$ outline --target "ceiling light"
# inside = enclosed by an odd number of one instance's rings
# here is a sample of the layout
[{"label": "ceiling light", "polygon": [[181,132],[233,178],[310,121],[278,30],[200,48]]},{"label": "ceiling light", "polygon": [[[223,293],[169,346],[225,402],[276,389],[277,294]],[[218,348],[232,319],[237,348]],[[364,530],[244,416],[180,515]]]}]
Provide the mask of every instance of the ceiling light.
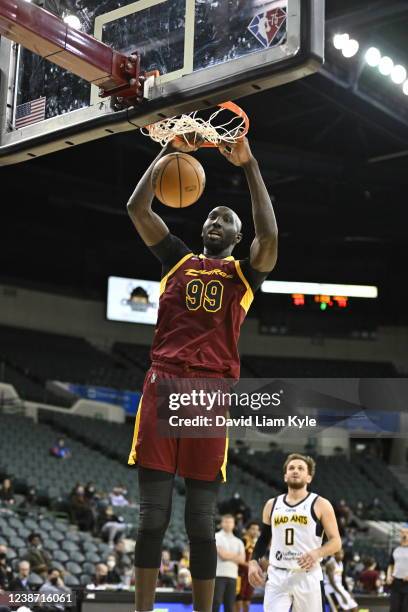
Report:
[{"label": "ceiling light", "polygon": [[356,55],[359,49],[359,45],[358,41],[353,39],[348,39],[345,43],[342,49],[342,53],[344,57],[349,58],[350,58]]},{"label": "ceiling light", "polygon": [[336,34],[333,38],[333,44],[336,49],[341,50],[347,42],[349,40],[349,36],[346,32],[345,34]]},{"label": "ceiling light", "polygon": [[393,69],[394,65],[392,59],[386,56],[382,57],[379,63],[378,67],[381,74],[385,76],[389,76],[391,73]]},{"label": "ceiling light", "polygon": [[367,51],[365,55],[365,59],[368,65],[372,67],[377,67],[379,64],[381,59],[381,55],[380,51],[376,48],[372,47],[367,50]]},{"label": "ceiling light", "polygon": [[403,93],[408,96],[408,80],[406,81],[405,82],[403,86]]},{"label": "ceiling light", "polygon": [[397,65],[392,69],[391,76],[392,81],[398,85],[402,84],[407,78],[407,71],[404,66],[400,65]]}]

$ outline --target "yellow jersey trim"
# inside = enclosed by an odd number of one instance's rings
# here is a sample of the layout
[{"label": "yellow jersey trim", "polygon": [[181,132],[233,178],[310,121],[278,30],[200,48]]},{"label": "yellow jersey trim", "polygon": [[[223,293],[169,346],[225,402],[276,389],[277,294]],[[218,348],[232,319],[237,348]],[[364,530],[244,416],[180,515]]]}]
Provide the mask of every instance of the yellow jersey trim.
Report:
[{"label": "yellow jersey trim", "polygon": [[240,304],[245,311],[247,313],[251,305],[254,298],[253,292],[250,286],[241,269],[240,262],[236,259],[235,265],[238,275],[242,281],[246,288],[246,292],[241,300]]},{"label": "yellow jersey trim", "polygon": [[135,465],[137,460],[136,446],[140,425],[140,420],[142,405],[143,396],[141,396],[135,421],[134,431],[131,449],[128,460],[128,465]]},{"label": "yellow jersey trim", "polygon": [[[235,261],[235,258],[232,256],[227,256],[226,258],[222,258],[221,261]],[[199,258],[204,259],[214,259],[212,258],[208,258],[203,254],[199,254]]]},{"label": "yellow jersey trim", "polygon": [[224,459],[223,463],[221,467],[222,481],[223,482],[225,483],[227,479],[226,476],[226,470],[228,454],[229,443],[229,439],[227,435],[225,442],[225,448]]},{"label": "yellow jersey trim", "polygon": [[186,255],[175,264],[165,276],[161,279],[160,284],[160,296],[163,294],[166,288],[167,281],[170,276],[176,272],[179,267],[186,261],[192,257],[193,257],[193,253],[189,253]]}]

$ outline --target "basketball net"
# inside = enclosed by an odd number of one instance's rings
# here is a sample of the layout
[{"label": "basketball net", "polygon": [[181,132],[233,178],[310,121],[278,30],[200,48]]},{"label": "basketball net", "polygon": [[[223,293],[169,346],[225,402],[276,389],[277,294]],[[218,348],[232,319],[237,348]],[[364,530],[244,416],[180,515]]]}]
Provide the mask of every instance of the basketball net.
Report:
[{"label": "basketball net", "polygon": [[[197,111],[177,117],[168,118],[145,127],[141,129],[142,134],[149,136],[153,140],[164,146],[176,138],[183,139],[187,144],[202,147],[218,147],[221,143],[233,144],[245,136],[249,128],[249,119],[245,112],[237,105],[232,102],[226,102],[218,105],[218,109],[206,120],[199,116]],[[223,118],[227,119],[226,113],[234,115],[223,123],[219,123],[221,113],[224,113]]]}]

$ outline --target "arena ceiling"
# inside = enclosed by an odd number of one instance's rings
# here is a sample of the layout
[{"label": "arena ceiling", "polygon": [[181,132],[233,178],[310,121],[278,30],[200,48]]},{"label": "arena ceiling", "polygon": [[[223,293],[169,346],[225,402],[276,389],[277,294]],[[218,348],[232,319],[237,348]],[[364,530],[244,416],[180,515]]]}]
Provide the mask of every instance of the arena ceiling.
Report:
[{"label": "arena ceiling", "polygon": [[[319,74],[280,88],[260,93],[239,101],[251,117],[250,140],[269,189],[275,196],[280,232],[280,258],[274,276],[286,280],[377,282],[391,296],[394,279],[406,277],[408,159],[408,98],[386,79],[366,70],[359,57],[347,61],[332,45],[332,35],[347,32],[359,41],[362,48],[374,45],[408,68],[408,3],[399,1],[327,0],[327,61]],[[151,277],[158,275],[159,268],[146,254],[126,215],[125,206],[133,187],[157,151],[157,146],[139,134],[131,133],[112,137],[26,163],[0,169],[1,185],[7,195],[2,205],[1,280],[14,279],[37,281],[103,296],[108,274]],[[243,220],[246,237],[240,255],[246,254],[252,233],[250,203],[242,173],[214,151],[201,151],[198,155],[206,170],[208,182],[201,204],[182,212],[174,212],[161,206],[159,210],[174,232],[199,250],[201,222],[212,205],[223,203],[235,208]]]}]

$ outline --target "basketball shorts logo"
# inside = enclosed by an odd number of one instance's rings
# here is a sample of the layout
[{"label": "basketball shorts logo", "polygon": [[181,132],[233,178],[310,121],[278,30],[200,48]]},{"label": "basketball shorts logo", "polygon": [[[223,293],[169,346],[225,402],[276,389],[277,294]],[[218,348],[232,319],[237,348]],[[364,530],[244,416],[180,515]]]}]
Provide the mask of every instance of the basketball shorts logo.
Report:
[{"label": "basketball shorts logo", "polygon": [[279,561],[282,560],[283,556],[282,552],[278,551],[277,550],[275,557],[276,555],[276,559]]}]

